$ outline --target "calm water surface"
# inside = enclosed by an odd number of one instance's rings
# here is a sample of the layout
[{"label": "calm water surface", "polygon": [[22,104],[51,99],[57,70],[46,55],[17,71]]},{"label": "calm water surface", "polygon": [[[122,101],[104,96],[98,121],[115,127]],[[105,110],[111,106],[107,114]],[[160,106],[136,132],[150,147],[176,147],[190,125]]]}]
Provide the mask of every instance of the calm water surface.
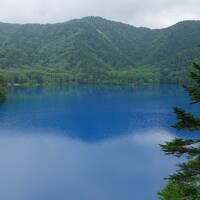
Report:
[{"label": "calm water surface", "polygon": [[178,132],[169,127],[175,120],[170,108],[177,105],[196,111],[195,107],[188,106],[188,98],[184,91],[177,86],[163,85],[165,86],[121,87],[73,86],[62,88],[37,88],[33,89],[21,88],[10,89],[8,102],[0,106],[0,199],[5,200],[122,200],[157,200],[156,194],[164,184],[163,179],[175,169],[176,159],[166,156],[160,151],[159,144],[181,135],[187,137],[188,133]]}]

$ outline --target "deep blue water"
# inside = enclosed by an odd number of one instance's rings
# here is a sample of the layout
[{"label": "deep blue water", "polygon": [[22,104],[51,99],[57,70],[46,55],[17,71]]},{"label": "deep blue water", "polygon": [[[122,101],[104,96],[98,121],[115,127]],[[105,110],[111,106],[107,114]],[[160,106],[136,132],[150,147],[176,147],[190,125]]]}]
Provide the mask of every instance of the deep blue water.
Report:
[{"label": "deep blue water", "polygon": [[176,105],[196,112],[198,107],[189,105],[189,99],[186,94],[180,87],[172,85],[165,85],[161,86],[121,87],[75,86],[60,88],[17,88],[9,90],[9,100],[0,106],[0,199],[9,200],[96,200],[153,200],[157,199],[156,193],[163,187],[165,182],[163,178],[175,170],[176,160],[172,157],[166,156],[160,150],[159,145],[177,136],[187,137],[190,133],[177,131],[169,127],[175,122],[175,117],[172,112],[172,107]]}]

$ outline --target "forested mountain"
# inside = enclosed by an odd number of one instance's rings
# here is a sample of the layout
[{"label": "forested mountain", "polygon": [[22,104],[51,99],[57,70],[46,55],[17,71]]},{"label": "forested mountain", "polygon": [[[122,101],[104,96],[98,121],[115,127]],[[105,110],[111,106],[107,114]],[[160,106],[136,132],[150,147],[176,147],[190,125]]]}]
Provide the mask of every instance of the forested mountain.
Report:
[{"label": "forested mountain", "polygon": [[[181,73],[185,73],[193,60],[200,58],[200,21],[186,21],[178,23],[168,28],[154,30],[146,28],[139,28],[125,24],[108,20],[98,17],[88,17],[71,21],[64,23],[40,25],[41,24],[24,24],[26,25],[0,23],[0,71],[12,82],[19,82],[28,81],[23,79],[27,79],[27,73],[36,74],[34,78],[28,75],[28,79],[37,80],[43,82],[47,79],[54,77],[54,79],[64,82],[96,82],[104,82],[123,83],[128,82],[132,83],[143,82],[170,82],[179,81],[177,75]],[[51,74],[51,76],[47,72]]]}]

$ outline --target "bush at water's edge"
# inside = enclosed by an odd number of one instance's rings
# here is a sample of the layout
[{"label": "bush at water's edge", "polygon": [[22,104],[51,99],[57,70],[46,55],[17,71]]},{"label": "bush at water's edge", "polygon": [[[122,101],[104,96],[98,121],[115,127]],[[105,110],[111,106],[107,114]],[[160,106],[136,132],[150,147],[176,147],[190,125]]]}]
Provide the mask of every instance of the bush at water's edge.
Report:
[{"label": "bush at water's edge", "polygon": [[6,100],[6,94],[5,90],[6,89],[0,88],[0,102],[2,102]]}]

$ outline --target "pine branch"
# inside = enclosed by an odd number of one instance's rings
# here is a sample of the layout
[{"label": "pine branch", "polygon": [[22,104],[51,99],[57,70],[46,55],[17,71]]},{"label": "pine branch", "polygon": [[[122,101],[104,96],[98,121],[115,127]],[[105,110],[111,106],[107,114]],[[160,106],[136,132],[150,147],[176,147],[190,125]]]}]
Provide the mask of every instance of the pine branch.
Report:
[{"label": "pine branch", "polygon": [[177,121],[175,125],[171,126],[177,129],[185,129],[191,131],[200,130],[200,117],[198,117],[194,116],[191,112],[187,112],[180,108],[176,107],[174,109],[174,113],[175,113],[177,117]]},{"label": "pine branch", "polygon": [[[200,155],[200,147],[199,149],[200,144],[200,140],[191,139],[187,139],[177,138],[170,142],[166,142],[164,145],[160,145],[162,150],[168,155],[173,155],[177,157],[182,157],[180,156],[186,155],[190,157],[194,157],[195,156]],[[195,147],[196,146],[198,147]]]}]

